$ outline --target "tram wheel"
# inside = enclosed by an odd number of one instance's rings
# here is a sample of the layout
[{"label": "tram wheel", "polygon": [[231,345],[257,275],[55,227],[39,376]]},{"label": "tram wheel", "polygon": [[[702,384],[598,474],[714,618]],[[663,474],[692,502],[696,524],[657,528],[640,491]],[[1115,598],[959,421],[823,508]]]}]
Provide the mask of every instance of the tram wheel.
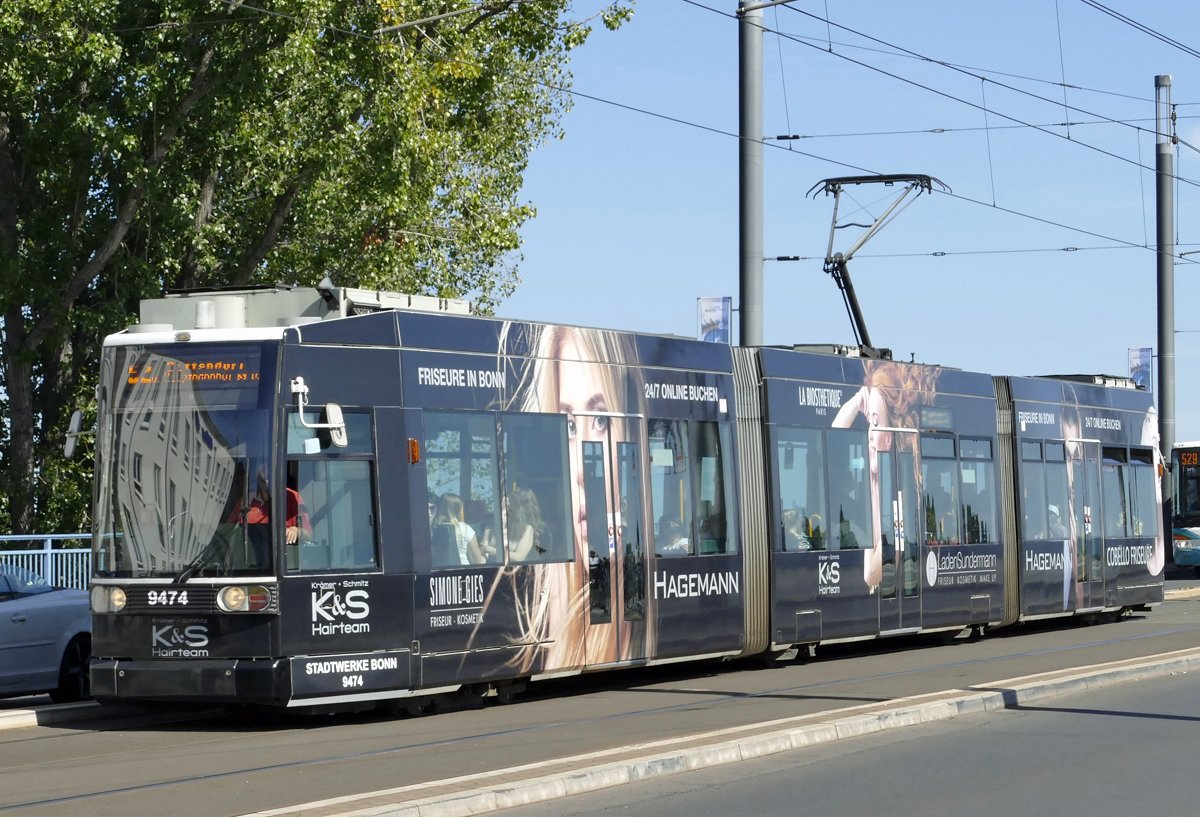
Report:
[{"label": "tram wheel", "polygon": [[433,710],[433,702],[428,699],[420,699],[405,703],[402,707],[402,711],[410,717],[416,717],[431,713]]},{"label": "tram wheel", "polygon": [[921,635],[929,643],[937,645],[951,645],[955,644],[959,636],[970,628],[964,628],[931,633]]}]

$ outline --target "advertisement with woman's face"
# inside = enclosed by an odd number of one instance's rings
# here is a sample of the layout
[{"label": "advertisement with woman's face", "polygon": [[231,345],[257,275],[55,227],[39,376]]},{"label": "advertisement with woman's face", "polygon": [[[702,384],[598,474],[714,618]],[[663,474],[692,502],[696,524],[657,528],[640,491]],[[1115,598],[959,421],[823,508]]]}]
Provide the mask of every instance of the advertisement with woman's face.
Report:
[{"label": "advertisement with woman's face", "polygon": [[911,429],[915,432],[920,426],[920,406],[934,404],[940,368],[885,361],[864,361],[864,381],[862,387],[843,404],[831,424],[835,428],[867,428],[867,456],[870,478],[872,536],[869,549],[864,555],[864,580],[873,594],[883,579],[883,563],[880,473],[880,452],[911,451],[913,465],[919,472],[920,454],[917,444],[918,434],[892,430]]},{"label": "advertisement with woman's face", "polygon": [[[401,351],[401,370],[405,401],[424,408],[427,497],[433,570],[497,567],[482,574],[482,612],[466,616],[474,628],[466,632],[431,600],[428,637],[438,650],[457,651],[496,646],[510,648],[508,666],[525,675],[653,656],[661,643],[662,612],[653,592],[654,546],[662,518],[679,525],[678,556],[738,554],[732,449],[728,405],[728,351],[713,353],[714,344],[580,328],[494,322],[496,355],[481,355],[482,331],[469,338],[473,353],[441,353],[418,347]],[[740,590],[719,601],[722,631],[740,632]],[[648,427],[670,429],[673,454],[666,466],[650,435]],[[683,621],[688,602],[673,605],[673,621]],[[407,336],[416,347],[419,336],[415,330]],[[699,581],[698,565],[687,574]]]},{"label": "advertisement with woman's face", "polygon": [[[553,412],[566,416],[569,453],[574,559],[571,563],[538,565],[530,586],[517,599],[521,619],[541,643],[549,642],[538,657],[543,666],[558,668],[617,661],[652,650],[653,634],[644,621],[588,629],[593,604],[611,605],[611,584],[603,583],[604,600],[597,603],[589,566],[605,564],[608,578],[616,574],[616,542],[621,541],[623,520],[619,509],[609,507],[613,497],[623,495],[619,472],[611,460],[620,443],[636,443],[636,426],[627,416],[641,413],[641,385],[637,369],[628,365],[636,361],[636,353],[628,337],[600,330],[546,326],[533,334],[530,352],[535,358],[513,401],[513,408],[528,412]],[[585,480],[590,477],[602,489],[587,491]],[[532,660],[528,653],[518,660]]]}]

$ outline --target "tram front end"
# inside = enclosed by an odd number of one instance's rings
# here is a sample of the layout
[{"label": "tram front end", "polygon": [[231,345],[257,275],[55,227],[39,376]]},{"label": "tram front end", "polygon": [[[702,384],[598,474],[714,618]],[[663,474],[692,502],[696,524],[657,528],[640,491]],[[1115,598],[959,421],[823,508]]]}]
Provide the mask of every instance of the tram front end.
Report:
[{"label": "tram front end", "polygon": [[214,333],[162,332],[114,334],[104,346],[98,408],[92,589],[93,637],[92,689],[95,699],[112,702],[233,702],[285,706],[291,696],[290,666],[280,652],[279,554],[272,543],[285,536],[283,502],[272,504],[272,494],[284,495],[272,464],[273,418],[277,405],[278,340],[226,341]]}]

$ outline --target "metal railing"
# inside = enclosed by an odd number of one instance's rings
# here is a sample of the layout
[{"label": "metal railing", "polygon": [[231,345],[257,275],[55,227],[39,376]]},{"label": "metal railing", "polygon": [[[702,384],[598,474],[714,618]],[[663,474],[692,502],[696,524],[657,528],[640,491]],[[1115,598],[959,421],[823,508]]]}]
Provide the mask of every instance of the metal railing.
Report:
[{"label": "metal railing", "polygon": [[0,563],[12,564],[30,571],[42,577],[51,585],[85,590],[89,587],[91,567],[91,546],[79,548],[55,547],[56,543],[76,541],[90,542],[92,534],[53,534],[49,535],[0,535],[0,548],[7,548],[17,543],[27,543],[27,547],[20,549],[0,549]]}]

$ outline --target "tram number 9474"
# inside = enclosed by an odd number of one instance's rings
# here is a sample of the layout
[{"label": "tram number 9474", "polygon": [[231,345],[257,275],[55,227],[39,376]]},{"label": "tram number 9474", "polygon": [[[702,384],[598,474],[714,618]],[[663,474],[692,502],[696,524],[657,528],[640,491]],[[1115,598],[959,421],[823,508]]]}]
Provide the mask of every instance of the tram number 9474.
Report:
[{"label": "tram number 9474", "polygon": [[148,603],[152,606],[186,606],[188,603],[188,595],[187,591],[169,590],[164,589],[160,591],[151,590],[148,594]]},{"label": "tram number 9474", "polygon": [[342,680],[343,688],[349,688],[362,687],[364,684],[364,680],[362,675],[343,675]]}]

